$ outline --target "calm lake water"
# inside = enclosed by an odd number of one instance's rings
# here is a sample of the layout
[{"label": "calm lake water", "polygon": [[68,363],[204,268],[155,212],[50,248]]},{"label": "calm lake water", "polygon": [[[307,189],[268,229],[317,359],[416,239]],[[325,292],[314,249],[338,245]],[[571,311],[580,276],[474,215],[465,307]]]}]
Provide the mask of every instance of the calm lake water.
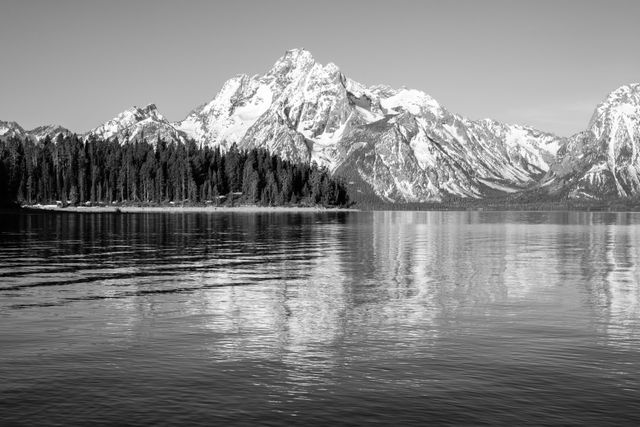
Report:
[{"label": "calm lake water", "polygon": [[219,424],[250,425],[367,424],[580,424],[601,425],[640,424],[640,213],[438,212],[336,212],[332,213],[92,214],[0,214],[0,424]]}]

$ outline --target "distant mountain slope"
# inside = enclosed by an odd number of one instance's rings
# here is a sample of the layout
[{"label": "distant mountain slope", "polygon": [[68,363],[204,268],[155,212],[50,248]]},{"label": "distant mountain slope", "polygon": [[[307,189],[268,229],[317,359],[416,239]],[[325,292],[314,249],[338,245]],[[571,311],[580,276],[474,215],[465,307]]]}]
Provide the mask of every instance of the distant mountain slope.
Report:
[{"label": "distant mountain slope", "polygon": [[138,140],[154,143],[160,138],[168,142],[186,142],[186,135],[175,127],[159,113],[154,104],[150,104],[143,108],[134,107],[121,113],[112,119],[84,134],[86,138],[94,137],[109,140],[116,138],[123,143],[132,142]]},{"label": "distant mountain slope", "polygon": [[65,136],[69,136],[73,133],[68,129],[58,125],[45,125],[34,128],[26,133],[33,138],[38,141],[45,139],[48,136],[54,142],[59,135]]},{"label": "distant mountain slope", "polygon": [[6,140],[9,138],[15,138],[22,139],[31,138],[36,141],[42,140],[48,136],[52,141],[55,140],[57,136],[61,134],[64,136],[71,135],[71,131],[59,125],[47,125],[39,126],[31,130],[27,131],[15,122],[0,121],[0,140]]},{"label": "distant mountain slope", "polygon": [[0,140],[5,140],[9,138],[22,138],[26,137],[26,133],[24,129],[17,123],[13,121],[0,121]]}]

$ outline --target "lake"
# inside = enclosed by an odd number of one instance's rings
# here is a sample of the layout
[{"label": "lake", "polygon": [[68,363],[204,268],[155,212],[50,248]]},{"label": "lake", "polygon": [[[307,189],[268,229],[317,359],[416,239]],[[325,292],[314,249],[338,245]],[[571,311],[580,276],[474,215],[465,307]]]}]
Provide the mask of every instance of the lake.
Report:
[{"label": "lake", "polygon": [[368,212],[92,214],[0,213],[0,424],[50,425],[125,424],[277,425],[446,424],[582,424],[601,425],[640,424],[640,213],[527,212]]}]

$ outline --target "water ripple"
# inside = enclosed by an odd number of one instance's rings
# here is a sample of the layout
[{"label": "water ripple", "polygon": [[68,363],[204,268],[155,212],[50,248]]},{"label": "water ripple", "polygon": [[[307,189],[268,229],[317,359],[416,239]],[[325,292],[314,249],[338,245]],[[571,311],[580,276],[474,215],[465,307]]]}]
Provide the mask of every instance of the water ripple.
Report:
[{"label": "water ripple", "polygon": [[543,424],[638,425],[640,421],[640,218],[637,214],[545,212],[377,212],[369,213],[122,215],[29,214],[0,217],[0,421],[4,424],[87,424],[91,423],[174,424],[288,425],[293,424]]}]

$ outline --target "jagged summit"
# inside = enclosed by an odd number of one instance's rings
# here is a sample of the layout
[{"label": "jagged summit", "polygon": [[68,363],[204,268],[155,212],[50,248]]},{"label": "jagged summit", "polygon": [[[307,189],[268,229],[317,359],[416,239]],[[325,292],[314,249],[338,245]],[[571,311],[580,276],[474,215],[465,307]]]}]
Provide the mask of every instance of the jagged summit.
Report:
[{"label": "jagged summit", "polygon": [[143,107],[134,106],[121,114],[127,121],[131,117],[136,120],[139,121],[149,118],[163,121],[167,120],[159,112],[155,104],[151,103]]},{"label": "jagged summit", "polygon": [[638,113],[638,109],[640,106],[640,83],[635,83],[624,85],[611,92],[596,108],[592,117],[589,123],[589,128],[598,134],[601,130],[600,127],[604,121],[616,119],[616,117],[633,115]]},{"label": "jagged summit", "polygon": [[35,139],[35,140],[40,141],[46,138],[48,136],[54,142],[59,135],[64,137],[73,135],[69,129],[59,125],[42,125],[28,131],[27,134]]},{"label": "jagged summit", "polygon": [[607,103],[611,104],[616,103],[627,103],[631,102],[636,103],[640,102],[640,83],[632,83],[628,84],[625,84],[610,92],[603,103]]},{"label": "jagged summit", "polygon": [[151,115],[152,114],[158,114],[157,106],[153,103],[151,103],[146,105],[146,106],[141,108],[134,106],[131,110],[135,111],[141,114]]},{"label": "jagged summit", "polygon": [[131,142],[137,140],[143,140],[154,143],[160,138],[170,142],[183,141],[186,139],[184,134],[175,128],[158,110],[155,104],[151,103],[141,108],[136,106],[124,111],[105,123],[87,132],[86,137],[96,137],[109,140],[116,138],[123,143]]},{"label": "jagged summit", "polygon": [[35,141],[40,141],[48,136],[53,142],[59,135],[68,136],[72,135],[71,131],[59,125],[43,125],[27,131],[14,121],[0,121],[0,140],[6,140],[10,138],[26,139],[29,138]]},{"label": "jagged summit", "polygon": [[311,53],[303,48],[287,50],[284,55],[276,61],[272,68],[264,76],[272,76],[278,78],[287,77],[290,82],[304,74],[309,72],[315,67],[322,69],[326,74],[333,75],[341,72],[336,64],[330,62],[325,65],[320,64],[316,61]]},{"label": "jagged summit", "polygon": [[272,71],[276,69],[281,69],[287,65],[291,67],[300,66],[311,65],[315,63],[315,60],[312,54],[307,50],[303,48],[296,48],[285,51],[284,55],[277,60],[272,68]]},{"label": "jagged summit", "polygon": [[24,129],[15,121],[0,121],[0,140],[4,140],[10,138],[14,138],[16,137],[21,138],[25,137],[26,133]]}]

